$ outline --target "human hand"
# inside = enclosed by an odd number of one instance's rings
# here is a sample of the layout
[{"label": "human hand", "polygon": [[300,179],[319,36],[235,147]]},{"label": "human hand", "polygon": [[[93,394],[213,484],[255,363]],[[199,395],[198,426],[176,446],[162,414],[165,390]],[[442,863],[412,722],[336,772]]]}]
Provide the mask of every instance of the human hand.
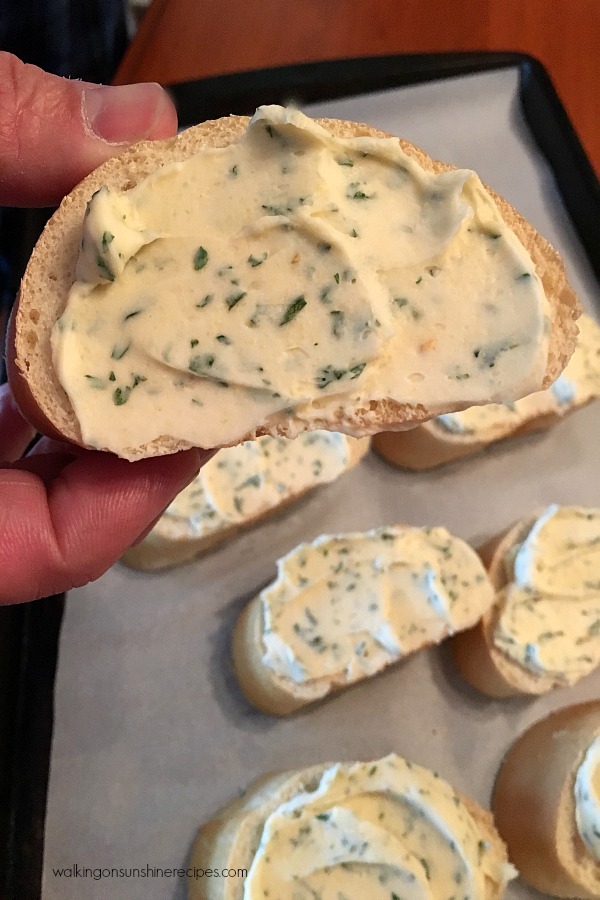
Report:
[{"label": "human hand", "polygon": [[[117,560],[125,549],[146,533],[170,501],[193,477],[210,454],[199,449],[131,463],[108,454],[90,451],[42,438],[26,458],[21,458],[35,433],[20,415],[7,385],[0,386],[0,603],[20,602],[57,593],[96,579]],[[176,114],[168,95],[157,85],[106,87],[58,78],[0,51],[0,205],[41,206],[58,202],[87,173],[124,147],[137,140],[169,137],[176,132]]]}]

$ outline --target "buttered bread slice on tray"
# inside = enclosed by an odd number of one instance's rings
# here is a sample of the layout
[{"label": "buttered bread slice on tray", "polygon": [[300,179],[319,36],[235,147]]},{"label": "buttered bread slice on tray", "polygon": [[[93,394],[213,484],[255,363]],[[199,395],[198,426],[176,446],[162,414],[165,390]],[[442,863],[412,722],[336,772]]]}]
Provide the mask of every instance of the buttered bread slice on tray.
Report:
[{"label": "buttered bread slice on tray", "polygon": [[[225,807],[216,818],[201,827],[191,853],[188,886],[188,900],[279,900],[297,898],[384,900],[440,900],[456,897],[478,900],[499,900],[516,872],[508,862],[505,847],[494,826],[492,816],[467,797],[461,795],[435,773],[394,755],[368,762],[324,764],[260,779],[239,799]],[[229,878],[194,877],[194,870],[229,869]]]},{"label": "buttered bread slice on tray", "polygon": [[263,711],[282,716],[371,676],[421,648],[435,643],[477,622],[493,602],[493,589],[479,557],[468,545],[442,528],[415,528],[399,526],[343,535],[324,536],[296,548],[277,563],[278,578],[249,603],[238,621],[233,636],[233,661],[238,680],[249,701]]},{"label": "buttered bread slice on tray", "polygon": [[443,414],[413,429],[400,432],[383,432],[374,437],[373,448],[386,460],[400,467],[417,470],[427,469],[472,455],[500,440],[550,428],[577,410],[600,397],[600,325],[587,315],[583,315],[578,322],[580,332],[574,354],[557,380],[545,391],[537,392],[512,403],[475,406],[460,412]]},{"label": "buttered bread slice on tray", "polygon": [[475,687],[489,696],[500,697],[521,694],[542,694],[556,687],[572,685],[600,666],[600,509],[551,505],[541,513],[521,520],[503,536],[493,540],[480,551],[488,567],[490,578],[496,592],[495,600],[477,625],[452,639],[452,652],[459,671]]},{"label": "buttered bread slice on tray", "polygon": [[476,404],[514,400],[553,383],[574,351],[578,306],[557,253],[509,204],[484,187],[475,173],[438,163],[410,144],[364,125],[334,120],[311,121],[297,110],[271,106],[260,108],[251,120],[237,116],[204,123],[168,141],[138,144],[96,170],[65,199],[43,233],[24,275],[9,344],[10,383],[23,411],[43,431],[132,459],[171,452],[190,446],[222,447],[265,434],[292,437],[308,429],[335,430],[358,436],[402,428]]},{"label": "buttered bread slice on tray", "polygon": [[197,476],[173,501],[144,540],[127,550],[121,560],[127,565],[140,570],[157,570],[185,562],[221,543],[235,534],[282,510],[319,486],[332,482],[355,466],[369,450],[369,438],[356,439],[336,432],[315,431],[302,433],[296,440],[266,436],[221,450],[204,465]]}]

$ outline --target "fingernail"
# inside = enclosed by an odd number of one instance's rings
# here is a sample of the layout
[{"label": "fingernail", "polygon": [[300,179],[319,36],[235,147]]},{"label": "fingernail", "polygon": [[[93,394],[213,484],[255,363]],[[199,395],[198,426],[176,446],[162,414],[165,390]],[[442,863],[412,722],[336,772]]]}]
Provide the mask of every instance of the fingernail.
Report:
[{"label": "fingernail", "polygon": [[146,138],[152,131],[159,116],[171,102],[159,84],[151,83],[144,83],[121,86],[100,86],[85,89],[82,94],[82,114],[85,128],[90,135],[109,143],[131,143]]}]

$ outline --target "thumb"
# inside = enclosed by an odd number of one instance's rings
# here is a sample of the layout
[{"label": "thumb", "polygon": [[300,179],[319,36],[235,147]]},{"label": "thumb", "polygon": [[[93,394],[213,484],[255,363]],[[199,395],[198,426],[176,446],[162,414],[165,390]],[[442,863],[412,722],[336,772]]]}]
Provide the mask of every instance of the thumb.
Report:
[{"label": "thumb", "polygon": [[0,52],[0,205],[39,206],[55,204],[93,169],[127,145],[143,139],[165,138],[174,134],[177,126],[176,111],[166,92],[158,84],[140,84],[111,87],[70,80],[49,74],[34,66],[25,64],[9,53]]}]

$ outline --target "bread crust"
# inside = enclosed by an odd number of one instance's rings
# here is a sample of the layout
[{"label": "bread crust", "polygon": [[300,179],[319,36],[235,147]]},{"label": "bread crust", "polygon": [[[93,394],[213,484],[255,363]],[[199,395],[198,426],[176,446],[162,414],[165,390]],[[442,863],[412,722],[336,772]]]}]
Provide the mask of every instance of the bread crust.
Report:
[{"label": "bread crust", "polygon": [[562,414],[555,412],[548,412],[521,422],[517,427],[509,428],[503,433],[486,440],[472,435],[453,434],[444,430],[433,419],[405,432],[383,432],[373,437],[373,448],[377,454],[390,463],[396,466],[416,471],[428,470],[479,453],[487,447],[505,440],[547,430],[566,418],[573,412],[593,401],[589,400],[582,404],[572,406]]},{"label": "bread crust", "polygon": [[[199,537],[188,534],[173,535],[158,522],[149,534],[138,544],[128,549],[121,558],[121,562],[133,569],[144,571],[158,571],[182,564],[206,553],[222,543],[274,516],[281,515],[287,508],[326,484],[316,484],[292,495],[254,517],[235,524],[227,525],[204,536]],[[348,443],[348,459],[346,469],[339,477],[357,465],[369,451],[370,438],[366,437]]]},{"label": "bread crust", "polygon": [[[68,292],[74,279],[81,227],[87,202],[103,184],[122,191],[134,186],[162,165],[183,160],[206,147],[224,147],[240,139],[250,120],[245,117],[232,116],[200,124],[167,141],[141,142],[103,164],[80,183],[64,200],[43,231],[24,274],[16,305],[12,335],[7,347],[9,377],[14,395],[24,415],[40,430],[84,446],[76,416],[53,368],[50,341],[52,327],[64,309]],[[490,190],[504,219],[529,252],[542,282],[551,307],[548,363],[542,387],[550,385],[565,366],[575,346],[580,309],[576,298],[567,281],[563,264],[557,252],[502,198]],[[424,406],[384,401],[366,404],[364,408],[351,410],[333,406],[323,416],[308,423],[296,417],[279,416],[267,427],[262,427],[241,439],[252,439],[263,434],[292,437],[309,428],[342,431],[358,437],[384,430],[392,430],[425,421],[433,416]],[[318,123],[338,137],[390,137],[385,133],[364,124],[318,118]],[[191,445],[163,434],[150,443],[127,449],[126,455],[133,458],[171,453]],[[447,171],[454,167],[433,160],[417,147],[398,138],[403,150],[429,171]]]},{"label": "bread crust", "polygon": [[538,890],[552,896],[567,898],[600,898],[600,864],[592,862],[576,829],[575,817],[574,785],[577,769],[589,745],[600,733],[600,700],[561,709],[535,724],[518,739],[505,756],[494,786],[492,808],[497,827],[508,846],[510,858],[525,880]]},{"label": "bread crust", "polygon": [[[424,641],[421,646],[391,661],[371,675],[365,675],[351,682],[327,678],[320,681],[330,682],[325,690],[316,690],[313,698],[295,692],[296,686],[292,679],[280,676],[263,663],[264,608],[260,595],[256,595],[246,606],[236,622],[232,637],[232,657],[234,669],[238,682],[247,700],[260,711],[273,715],[282,716],[291,714],[306,706],[329,699],[363,681],[378,677],[389,668],[402,664],[408,656],[434,645],[435,641]],[[404,525],[396,525],[395,528],[411,528]]]},{"label": "bread crust", "polygon": [[[189,864],[200,869],[249,868],[259,843],[265,821],[276,808],[298,794],[318,785],[322,775],[332,766],[330,762],[298,770],[262,776],[253,783],[242,797],[229,803],[212,819],[200,827],[191,850]],[[188,878],[188,900],[243,900],[243,879],[235,878]],[[486,840],[503,861],[507,862],[507,850],[495,827],[492,814],[467,797],[456,791],[481,831],[482,840]],[[486,884],[488,891],[484,900],[501,900],[502,889],[488,880]]]},{"label": "bread crust", "polygon": [[[494,604],[475,626],[450,638],[451,653],[458,671],[476,689],[492,698],[503,698],[520,695],[541,695],[555,688],[564,687],[564,682],[549,674],[528,672],[494,645],[493,634],[502,610],[500,604]],[[539,510],[536,514],[521,519],[507,531],[491,539],[478,550],[496,592],[500,591],[508,584],[504,568],[504,558],[512,547],[524,540],[543,510]]]}]

